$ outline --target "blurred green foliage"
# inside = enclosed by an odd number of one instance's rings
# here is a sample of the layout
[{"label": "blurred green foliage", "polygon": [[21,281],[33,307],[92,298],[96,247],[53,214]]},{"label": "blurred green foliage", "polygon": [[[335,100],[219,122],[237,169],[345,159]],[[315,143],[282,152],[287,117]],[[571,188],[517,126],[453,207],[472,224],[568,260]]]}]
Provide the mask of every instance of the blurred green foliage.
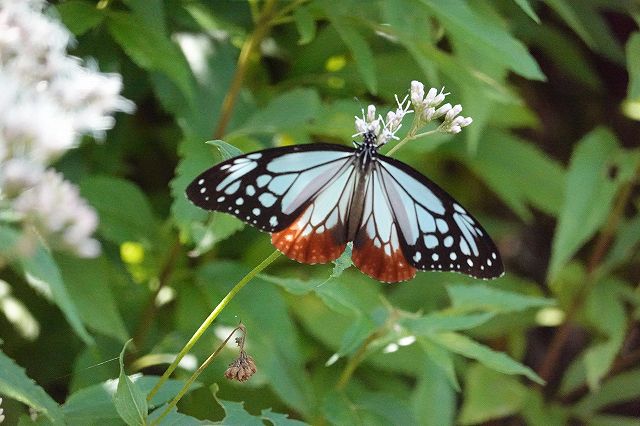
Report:
[{"label": "blurred green foliage", "polygon": [[[226,347],[164,421],[168,424],[202,424],[199,418],[229,424],[476,424],[484,422],[542,424],[638,425],[640,408],[640,197],[640,125],[640,6],[631,0],[447,0],[394,0],[374,3],[355,0],[232,1],[178,0],[71,0],[58,2],[49,9],[78,37],[73,55],[95,58],[102,70],[122,73],[126,96],[137,104],[136,114],[117,116],[117,124],[102,144],[85,143],[54,166],[79,185],[82,194],[99,213],[103,256],[94,260],[77,259],[38,246],[32,256],[0,262],[0,283],[10,283],[0,296],[1,315],[0,392],[8,421],[24,424],[142,424],[155,419],[196,367],[185,361],[148,405],[144,397],[182,346],[237,281],[273,251],[267,236],[225,214],[203,212],[187,202],[183,189],[199,172],[238,152],[312,140],[350,143],[354,117],[365,103],[394,106],[394,93],[402,99],[412,79],[447,91],[475,122],[457,137],[441,135],[409,143],[397,156],[444,186],[478,216],[500,246],[508,270],[504,278],[482,283],[456,274],[424,273],[407,283],[387,285],[372,281],[340,260],[335,267],[299,265],[283,257],[241,291],[192,350],[191,363],[200,364],[241,320],[247,328],[246,350],[257,361],[258,373],[244,384],[224,380],[223,372],[238,350]],[[10,303],[20,303],[39,325],[39,335],[26,336],[10,317]],[[0,225],[0,259],[16,240],[15,230]],[[29,418],[25,404],[39,413],[36,422]],[[127,354],[122,348],[131,335],[134,343]]]}]

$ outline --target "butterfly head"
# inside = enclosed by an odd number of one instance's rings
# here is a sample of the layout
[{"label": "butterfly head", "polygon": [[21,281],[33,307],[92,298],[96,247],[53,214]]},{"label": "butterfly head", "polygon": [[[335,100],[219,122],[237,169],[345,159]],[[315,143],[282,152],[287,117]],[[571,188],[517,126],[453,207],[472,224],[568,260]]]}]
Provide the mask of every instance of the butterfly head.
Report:
[{"label": "butterfly head", "polygon": [[376,134],[372,131],[371,130],[366,132],[363,135],[363,144],[366,145],[373,146],[377,146],[377,138]]}]

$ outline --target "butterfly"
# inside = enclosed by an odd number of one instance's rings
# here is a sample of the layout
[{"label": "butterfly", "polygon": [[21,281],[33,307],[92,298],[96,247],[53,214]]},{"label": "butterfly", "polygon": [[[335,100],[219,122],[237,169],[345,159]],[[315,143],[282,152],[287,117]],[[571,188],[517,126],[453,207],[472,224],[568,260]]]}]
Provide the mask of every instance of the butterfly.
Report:
[{"label": "butterfly", "polygon": [[250,153],[226,160],[200,174],[186,189],[188,199],[201,208],[229,213],[271,235],[272,244],[289,258],[308,264],[327,263],[340,257],[349,242],[353,242],[352,259],[354,265],[364,273],[382,282],[397,282],[412,279],[418,270],[452,271],[484,279],[500,277],[504,271],[500,255],[495,244],[479,223],[445,191],[407,164],[379,153],[374,132],[365,132],[362,142],[354,142],[354,147],[322,143],[278,147]]}]

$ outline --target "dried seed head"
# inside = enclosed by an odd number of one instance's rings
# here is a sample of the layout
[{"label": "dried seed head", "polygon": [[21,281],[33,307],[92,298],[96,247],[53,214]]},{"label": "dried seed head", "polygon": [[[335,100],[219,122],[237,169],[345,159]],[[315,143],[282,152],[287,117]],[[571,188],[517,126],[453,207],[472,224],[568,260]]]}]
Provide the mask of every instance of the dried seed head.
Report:
[{"label": "dried seed head", "polygon": [[225,377],[230,380],[236,380],[240,382],[243,382],[249,379],[257,370],[255,363],[252,357],[246,354],[244,350],[242,350],[239,357],[235,361],[230,364],[228,368],[225,372]]}]

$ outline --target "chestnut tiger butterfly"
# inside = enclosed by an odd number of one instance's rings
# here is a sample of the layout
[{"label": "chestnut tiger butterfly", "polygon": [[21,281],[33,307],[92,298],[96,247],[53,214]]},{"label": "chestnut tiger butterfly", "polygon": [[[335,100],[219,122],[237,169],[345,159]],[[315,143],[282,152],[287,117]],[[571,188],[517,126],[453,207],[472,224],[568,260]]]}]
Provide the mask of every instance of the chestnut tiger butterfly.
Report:
[{"label": "chestnut tiger butterfly", "polygon": [[441,188],[408,165],[379,153],[375,133],[366,132],[361,143],[354,142],[354,148],[339,145],[320,143],[271,148],[238,156],[222,162],[200,174],[186,189],[187,198],[197,206],[207,210],[229,213],[271,235],[272,244],[289,258],[306,264],[326,263],[336,259],[342,254],[348,242],[353,242],[352,260],[354,265],[364,273],[382,282],[398,282],[413,278],[417,270],[452,271],[483,279],[499,278],[504,271],[500,255],[495,244],[475,218]]}]

